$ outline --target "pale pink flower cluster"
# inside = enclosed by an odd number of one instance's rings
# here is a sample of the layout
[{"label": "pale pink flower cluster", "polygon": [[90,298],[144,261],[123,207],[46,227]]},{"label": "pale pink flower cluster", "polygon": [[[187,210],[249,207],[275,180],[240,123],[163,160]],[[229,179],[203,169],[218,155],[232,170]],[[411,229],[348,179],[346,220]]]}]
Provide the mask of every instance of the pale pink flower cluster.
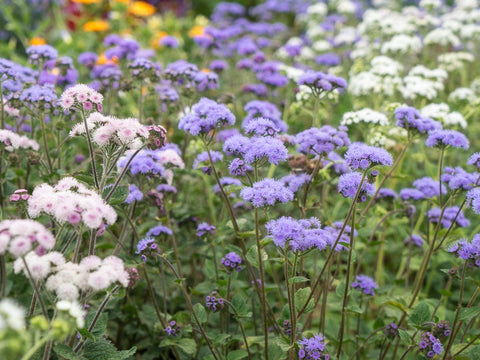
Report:
[{"label": "pale pink flower cluster", "polygon": [[82,307],[78,301],[74,300],[75,301],[60,300],[56,305],[56,309],[61,312],[68,312],[69,315],[76,319],[76,323],[78,328],[83,328],[85,325],[85,321],[86,311]]},{"label": "pale pink flower cluster", "polygon": [[8,151],[12,151],[20,148],[25,149],[32,149],[36,151],[39,149],[39,144],[34,140],[30,139],[27,137],[5,129],[0,129],[0,142],[4,143],[6,147],[4,148]]},{"label": "pale pink flower cluster", "polygon": [[19,117],[20,115],[20,111],[17,109],[13,107],[11,107],[8,103],[7,105],[7,100],[4,99],[3,102],[4,107],[4,111],[8,114],[13,117]]},{"label": "pale pink flower cluster", "polygon": [[[66,262],[62,254],[55,252],[49,253],[41,257],[31,252],[24,258],[32,276],[35,280],[46,279],[45,285],[47,290],[55,293],[60,300],[73,301],[77,300],[82,292],[107,290],[112,284],[119,283],[122,287],[127,287],[129,283],[129,274],[125,269],[123,261],[119,257],[112,256],[102,259],[94,255],[89,256],[83,259],[78,263]],[[28,278],[28,273],[24,266],[23,262],[18,258],[14,265],[15,273],[23,272]]]},{"label": "pale pink flower cluster", "polygon": [[[79,84],[65,90],[62,94],[60,100],[61,107],[65,110],[69,110],[75,107],[82,108],[86,111],[97,111],[101,112],[103,109],[103,96],[98,92],[88,86],[84,84]],[[96,108],[94,110],[94,104]]]},{"label": "pale pink flower cluster", "polygon": [[55,238],[42,224],[36,221],[26,219],[28,220],[5,220],[0,222],[0,254],[3,255],[7,251],[16,258],[26,255],[36,244],[35,252],[38,254],[43,254],[54,247],[55,243]]},{"label": "pale pink flower cluster", "polygon": [[44,183],[37,186],[28,200],[28,212],[30,217],[36,218],[43,212],[54,217],[58,222],[63,223],[68,222],[75,225],[82,223],[87,227],[91,229],[103,228],[105,224],[111,225],[117,220],[117,215],[113,208],[104,201],[95,191],[91,190],[72,177],[66,177],[61,180],[53,187],[48,184]]},{"label": "pale pink flower cluster", "polygon": [[181,157],[175,150],[171,149],[164,149],[166,150],[161,150],[157,152],[161,164],[166,167],[172,166],[177,167],[183,170],[185,166],[184,162]]},{"label": "pale pink flower cluster", "polygon": [[[125,146],[129,149],[137,149],[141,147],[146,139],[149,137],[149,132],[146,126],[142,125],[137,119],[133,118],[121,119],[111,116],[105,116],[97,112],[91,114],[86,120],[87,126],[92,138],[92,141],[100,147],[104,147],[112,143],[121,146]],[[81,123],[76,124],[70,132],[69,136],[82,135],[86,133],[85,125],[82,121]]]}]

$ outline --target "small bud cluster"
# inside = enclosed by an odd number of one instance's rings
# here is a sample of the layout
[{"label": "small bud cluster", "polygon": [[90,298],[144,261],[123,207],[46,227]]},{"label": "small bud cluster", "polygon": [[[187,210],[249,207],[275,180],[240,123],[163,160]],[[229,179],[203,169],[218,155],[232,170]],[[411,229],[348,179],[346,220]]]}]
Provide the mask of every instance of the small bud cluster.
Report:
[{"label": "small bud cluster", "polygon": [[221,259],[221,265],[222,263],[225,267],[228,274],[231,274],[231,272],[234,268],[238,273],[242,269],[241,264],[242,261],[240,256],[234,252],[229,252],[229,253],[225,255],[225,257]]},{"label": "small bud cluster", "polygon": [[216,291],[213,291],[210,295],[206,296],[206,307],[213,312],[215,312],[220,309],[223,308],[224,300]]},{"label": "small bud cluster", "polygon": [[168,335],[173,337],[177,337],[179,332],[181,328],[176,322],[177,321],[172,320],[171,322],[170,320],[169,326],[167,326],[164,330]]}]

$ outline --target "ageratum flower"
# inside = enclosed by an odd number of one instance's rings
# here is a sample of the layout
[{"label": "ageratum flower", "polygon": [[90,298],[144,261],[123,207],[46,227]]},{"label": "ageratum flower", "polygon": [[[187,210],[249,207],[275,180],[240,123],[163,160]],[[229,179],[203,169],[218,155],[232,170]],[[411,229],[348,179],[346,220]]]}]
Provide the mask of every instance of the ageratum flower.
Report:
[{"label": "ageratum flower", "polygon": [[302,174],[290,174],[285,176],[280,179],[281,183],[282,181],[288,189],[295,193],[303,186],[311,182],[311,176],[305,173],[300,173]]},{"label": "ageratum flower", "polygon": [[160,249],[156,243],[154,238],[148,236],[143,239],[140,240],[137,244],[137,249],[136,254],[140,254],[143,261],[146,262],[151,255],[153,257],[160,253]]},{"label": "ageratum flower", "polygon": [[365,170],[371,167],[378,165],[392,166],[393,162],[393,158],[385,149],[373,146],[369,146],[363,143],[357,142],[351,145],[348,149],[345,155],[346,164],[355,170],[361,168],[359,169]]},{"label": "ageratum flower", "polygon": [[378,286],[374,279],[368,276],[364,275],[358,275],[355,281],[350,284],[352,288],[363,292],[364,294],[373,296],[375,295],[374,290],[378,288]]},{"label": "ageratum flower", "polygon": [[[193,169],[197,169],[198,165],[201,163],[205,163],[209,165],[208,167],[202,169],[205,173],[207,168],[208,169],[211,167],[209,155],[207,151],[205,151],[199,154],[198,154],[193,163],[192,166]],[[217,151],[210,151],[213,163],[220,161],[223,161],[223,154]]]},{"label": "ageratum flower", "polygon": [[180,332],[181,328],[179,325],[177,325],[176,321],[173,320],[169,322],[169,324],[164,330],[167,334],[168,335],[173,337],[177,337],[179,332]]},{"label": "ageratum flower", "polygon": [[478,180],[480,175],[476,173],[470,173],[466,172],[463,168],[459,167],[451,168],[453,167],[445,167],[442,175],[441,176],[441,181],[447,183],[448,187],[453,190],[456,190],[460,189],[464,190],[468,190],[472,189],[475,184],[476,184]]},{"label": "ageratum flower", "polygon": [[330,355],[326,352],[324,340],[325,340],[324,336],[320,333],[318,333],[309,338],[304,337],[303,339],[298,341],[299,346],[298,355],[299,359],[312,360],[330,360]]},{"label": "ageratum flower", "polygon": [[28,56],[29,63],[36,65],[43,63],[48,60],[54,60],[58,57],[58,53],[56,49],[49,45],[32,45],[26,49],[26,53]]},{"label": "ageratum flower", "polygon": [[205,71],[201,71],[197,72],[193,79],[194,81],[197,85],[197,90],[201,92],[212,89],[217,89],[219,86],[219,80],[218,76],[215,72],[211,72]]},{"label": "ageratum flower", "polygon": [[36,245],[35,252],[39,255],[43,255],[48,250],[52,249],[55,244],[55,237],[39,222],[32,220],[5,220],[0,223],[0,254],[4,255],[7,250],[12,256],[17,257],[23,256],[32,249],[32,246]]},{"label": "ageratum flower", "polygon": [[[354,198],[357,192],[363,177],[360,172],[354,172],[341,175],[338,182],[338,191],[345,197]],[[358,201],[364,202],[367,198],[367,195],[372,196],[376,193],[376,185],[368,182],[366,178],[365,178],[362,184],[362,186],[359,194]]]},{"label": "ageratum flower", "polygon": [[423,134],[430,131],[442,129],[442,125],[438,122],[427,117],[422,116],[418,110],[412,107],[404,106],[400,106],[395,109],[394,113],[397,120],[396,125],[400,127],[404,128],[408,130]]},{"label": "ageratum flower", "polygon": [[239,158],[235,158],[230,162],[229,169],[231,175],[234,176],[243,176],[245,175],[247,171],[252,171],[253,167],[247,164],[244,160]]},{"label": "ageratum flower", "polygon": [[201,237],[208,233],[213,234],[215,233],[216,229],[216,227],[205,222],[201,222],[197,227],[197,231],[196,235],[199,237]]},{"label": "ageratum flower", "polygon": [[427,359],[433,358],[436,355],[440,355],[444,350],[443,345],[438,338],[429,332],[424,332],[421,336],[421,340],[418,345],[420,350],[420,352],[424,353]]},{"label": "ageratum flower", "polygon": [[470,200],[470,205],[472,209],[476,214],[480,214],[480,188],[474,188],[467,193],[467,199]]},{"label": "ageratum flower", "polygon": [[228,252],[221,260],[221,264],[225,266],[227,274],[231,274],[231,272],[234,268],[238,273],[242,269],[241,265],[242,261],[240,256],[237,253],[233,252]]},{"label": "ageratum flower", "polygon": [[331,233],[320,228],[320,224],[319,220],[315,218],[296,220],[291,217],[284,217],[284,216],[276,220],[269,221],[265,226],[267,230],[267,234],[272,237],[275,245],[283,249],[287,248],[292,251],[306,251],[316,246],[320,250],[324,250],[331,241]]},{"label": "ageratum flower", "polygon": [[216,291],[213,291],[210,295],[206,296],[206,307],[213,312],[216,312],[220,306],[220,309],[223,308],[224,300]]},{"label": "ageratum flower", "polygon": [[170,48],[177,48],[179,45],[179,41],[175,37],[168,35],[166,35],[161,38],[158,43],[159,43],[160,46],[164,46]]},{"label": "ageratum flower", "polygon": [[63,92],[60,98],[60,103],[64,111],[65,110],[78,109],[82,109],[86,111],[89,111],[93,109],[93,105],[95,105],[97,111],[101,112],[103,109],[102,101],[103,103],[103,96],[92,88],[87,85],[83,84],[78,84],[69,88]]},{"label": "ageratum flower", "polygon": [[211,62],[209,66],[209,69],[217,73],[219,73],[227,69],[228,67],[228,65],[226,61],[220,59],[216,59]]},{"label": "ageratum flower", "polygon": [[336,89],[342,90],[346,88],[347,84],[345,79],[336,76],[332,74],[326,74],[322,72],[316,72],[310,71],[306,72],[300,76],[297,82],[298,86],[303,85],[307,86],[311,89],[314,94],[319,94],[325,91],[330,91]]},{"label": "ageratum flower", "polygon": [[125,203],[130,204],[135,201],[141,201],[143,198],[143,194],[138,187],[132,184],[133,185],[129,185],[129,193],[125,201]]},{"label": "ageratum flower", "polygon": [[424,245],[424,241],[420,236],[416,234],[412,234],[412,235],[406,238],[405,237],[404,244],[411,244],[416,246],[420,248]]},{"label": "ageratum flower", "polygon": [[[441,221],[441,223],[444,228],[449,228],[452,224],[455,219],[456,224],[461,227],[467,227],[470,225],[470,221],[466,218],[463,213],[458,206],[452,206],[454,207],[449,207],[445,209]],[[428,216],[429,222],[436,223],[440,220],[441,210],[440,208],[433,208],[425,214]]]},{"label": "ageratum flower", "polygon": [[161,234],[172,235],[172,230],[166,226],[160,223],[160,224],[149,229],[149,230],[146,235],[147,237],[151,237],[160,236]]},{"label": "ageratum flower", "polygon": [[272,120],[260,117],[258,118],[254,118],[243,127],[247,134],[265,136],[274,136],[281,130],[277,126]]},{"label": "ageratum flower", "polygon": [[218,104],[214,101],[203,97],[199,102],[192,107],[192,112],[180,119],[178,127],[183,130],[193,135],[206,134],[212,130],[222,125],[233,125],[235,122],[235,117],[228,108],[228,107],[222,104]]},{"label": "ageratum flower", "polygon": [[342,126],[336,129],[329,125],[325,125],[320,128],[313,127],[296,134],[295,141],[298,145],[297,151],[308,155],[309,154],[314,153],[320,155],[325,155],[341,147],[350,145],[350,141],[346,132],[346,128]]},{"label": "ageratum flower", "polygon": [[478,168],[480,168],[480,152],[477,152],[470,156],[470,157],[467,162],[468,165],[473,165],[477,167]]},{"label": "ageratum flower", "polygon": [[[414,181],[413,184],[417,190],[421,191],[424,195],[424,197],[428,198],[432,198],[436,196],[439,196],[440,192],[440,186],[439,182],[435,180],[430,177],[424,177]],[[447,192],[446,186],[442,184],[441,187],[442,194],[446,194]]]},{"label": "ageratum flower", "polygon": [[448,249],[449,253],[454,253],[455,255],[477,267],[480,267],[480,233],[473,236],[471,243],[464,239],[460,240],[451,245]]},{"label": "ageratum flower", "polygon": [[240,195],[246,202],[251,202],[254,207],[272,206],[277,202],[285,203],[293,200],[293,192],[286,188],[282,182],[268,178],[267,178],[258,182],[254,183],[252,187],[246,187],[241,190]]},{"label": "ageratum flower", "polygon": [[31,108],[35,108],[52,109],[55,105],[55,100],[57,99],[57,95],[53,84],[46,84],[44,85],[34,85],[22,91],[19,98],[24,104]]},{"label": "ageratum flower", "polygon": [[277,165],[279,164],[279,162],[287,160],[288,156],[288,152],[285,146],[282,141],[276,138],[270,137],[259,136],[255,136],[251,138],[250,137],[248,146],[245,150],[243,156],[245,160],[248,164],[252,164],[265,158],[266,158],[269,163]]},{"label": "ageratum flower", "polygon": [[0,129],[0,143],[3,143],[5,146],[5,150],[12,151],[18,149],[32,149],[36,151],[39,149],[39,144],[34,140],[30,139],[27,137],[5,129]]},{"label": "ageratum flower", "polygon": [[254,100],[247,103],[244,107],[244,109],[247,113],[247,115],[242,123],[242,128],[245,129],[249,122],[259,117],[268,119],[274,122],[276,126],[279,130],[279,132],[286,132],[288,128],[287,124],[281,120],[281,113],[278,109],[277,106],[267,101]]},{"label": "ageratum flower", "polygon": [[444,148],[448,146],[467,149],[469,148],[469,142],[465,135],[457,131],[453,130],[437,130],[429,132],[426,142],[425,141],[426,145],[430,147],[435,147]]},{"label": "ageratum flower", "polygon": [[139,57],[130,62],[127,66],[134,80],[141,80],[148,79],[154,82],[158,81],[160,78],[162,69],[160,65],[148,59],[141,57]]}]

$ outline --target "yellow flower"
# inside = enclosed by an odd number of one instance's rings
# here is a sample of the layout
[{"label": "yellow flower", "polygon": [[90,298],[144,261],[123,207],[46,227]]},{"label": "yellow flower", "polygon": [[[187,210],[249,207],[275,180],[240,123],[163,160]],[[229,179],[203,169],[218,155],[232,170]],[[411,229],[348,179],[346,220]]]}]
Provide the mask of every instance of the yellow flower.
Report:
[{"label": "yellow flower", "polygon": [[127,4],[131,1],[129,0],[114,0],[114,2],[120,3]]},{"label": "yellow flower", "polygon": [[196,36],[204,35],[204,27],[197,25],[196,25],[189,31],[188,35],[192,38]]},{"label": "yellow flower", "polygon": [[205,73],[210,73],[210,70],[206,68],[201,69],[201,71]]},{"label": "yellow flower", "polygon": [[159,44],[159,41],[163,38],[168,35],[168,33],[164,31],[159,31],[156,36],[152,39],[150,43],[151,47],[155,49],[159,49],[163,47]]},{"label": "yellow flower", "polygon": [[87,32],[98,32],[105,31],[109,29],[109,23],[103,20],[96,20],[94,21],[90,21],[84,24],[83,26],[83,30]]},{"label": "yellow flower", "polygon": [[46,43],[45,39],[36,36],[34,37],[30,40],[30,45],[45,45]]},{"label": "yellow flower", "polygon": [[99,65],[108,64],[113,64],[118,63],[118,57],[114,56],[110,59],[106,58],[105,54],[103,52],[97,59],[96,63]]},{"label": "yellow flower", "polygon": [[148,17],[152,15],[156,12],[156,7],[148,3],[141,1],[134,1],[129,7],[128,12],[132,14],[133,15],[140,17]]}]

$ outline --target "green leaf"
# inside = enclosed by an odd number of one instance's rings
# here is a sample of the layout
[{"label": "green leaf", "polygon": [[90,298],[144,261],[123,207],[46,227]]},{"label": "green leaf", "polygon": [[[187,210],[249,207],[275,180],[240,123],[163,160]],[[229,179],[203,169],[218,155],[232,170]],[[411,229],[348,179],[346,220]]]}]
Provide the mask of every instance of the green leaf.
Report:
[{"label": "green leaf", "polygon": [[440,289],[439,292],[440,294],[445,296],[448,297],[452,296],[453,294],[452,292],[444,289]]},{"label": "green leaf", "polygon": [[244,316],[248,311],[247,300],[245,297],[240,294],[236,294],[233,298],[232,300],[232,304],[237,312],[240,316]]},{"label": "green leaf", "polygon": [[289,284],[299,283],[311,281],[307,278],[302,276],[296,276],[289,279]]},{"label": "green leaf", "polygon": [[[201,325],[207,321],[207,316],[206,311],[203,305],[199,303],[196,303],[193,307],[193,309]],[[195,320],[193,319],[192,319],[193,321]]]},{"label": "green leaf", "polygon": [[480,307],[476,306],[478,307],[466,308],[464,308],[460,309],[459,319],[463,321],[468,321],[479,314],[480,314]]},{"label": "green leaf", "polygon": [[258,260],[257,247],[256,245],[252,245],[248,250],[246,256],[246,260],[252,264],[254,266],[258,268],[259,266]]},{"label": "green leaf", "polygon": [[94,180],[93,176],[91,172],[80,172],[73,175],[73,177],[79,181],[85,184],[93,187],[94,185]]},{"label": "green leaf", "polygon": [[219,334],[212,338],[212,343],[215,345],[224,345],[227,343],[227,339],[231,337],[230,336],[229,334]]},{"label": "green leaf", "polygon": [[[118,205],[124,203],[129,194],[129,190],[127,186],[118,186],[113,192],[108,201],[108,204],[113,205]],[[108,187],[103,190],[102,197],[105,199],[111,190],[111,187]]]},{"label": "green leaf", "polygon": [[411,344],[411,340],[409,335],[406,331],[399,329],[398,328],[398,333],[401,340],[401,341],[407,345],[409,345]]},{"label": "green leaf", "polygon": [[64,344],[60,344],[56,346],[53,349],[57,355],[64,358],[64,359],[71,360],[76,360],[80,359],[77,354],[73,351],[73,349],[68,346]]},{"label": "green leaf", "polygon": [[192,355],[194,355],[196,351],[196,345],[195,340],[188,338],[180,338],[182,339],[174,338],[166,338],[161,342],[160,347],[176,346],[177,347],[187,354]]},{"label": "green leaf", "polygon": [[[295,304],[297,311],[300,311],[306,303],[306,302],[308,298],[311,293],[311,289],[310,287],[306,287],[306,288],[299,289],[295,294]],[[314,310],[314,305],[313,296],[308,303],[305,309],[304,314],[307,314]]]},{"label": "green leaf", "polygon": [[80,328],[82,329],[78,329],[78,331],[83,338],[87,338],[91,340],[95,340],[94,336],[85,328]]},{"label": "green leaf", "polygon": [[[90,332],[94,339],[98,340],[102,339],[105,334],[108,320],[108,314],[106,313],[102,313],[97,320],[91,332]],[[95,316],[95,312],[90,312],[89,314],[88,312],[85,322],[85,328],[89,328]]]},{"label": "green leaf", "polygon": [[410,316],[410,320],[409,320],[413,325],[418,326],[430,320],[431,315],[429,307],[427,303],[425,302],[420,302],[414,309],[411,315]]},{"label": "green leaf", "polygon": [[472,360],[480,360],[480,345],[476,345],[469,353],[469,359]]},{"label": "green leaf", "polygon": [[229,352],[227,356],[227,360],[239,360],[244,358],[248,356],[248,354],[246,350],[235,350],[230,352]]},{"label": "green leaf", "polygon": [[128,350],[124,350],[119,352],[120,358],[123,360],[123,359],[127,359],[132,356],[135,355],[137,349],[135,346]]},{"label": "green leaf", "polygon": [[356,305],[351,305],[346,308],[346,311],[348,311],[359,314],[363,314],[364,312],[365,311],[358,306]]},{"label": "green leaf", "polygon": [[341,298],[343,298],[345,291],[345,283],[343,280],[336,288],[336,295]]},{"label": "green leaf", "polygon": [[85,344],[84,349],[82,354],[82,358],[90,360],[122,360],[120,354],[115,347],[108,340],[102,339],[94,342],[89,340]]},{"label": "green leaf", "polygon": [[284,337],[277,337],[275,340],[275,342],[285,353],[289,351],[291,347],[290,341],[286,338]]}]

